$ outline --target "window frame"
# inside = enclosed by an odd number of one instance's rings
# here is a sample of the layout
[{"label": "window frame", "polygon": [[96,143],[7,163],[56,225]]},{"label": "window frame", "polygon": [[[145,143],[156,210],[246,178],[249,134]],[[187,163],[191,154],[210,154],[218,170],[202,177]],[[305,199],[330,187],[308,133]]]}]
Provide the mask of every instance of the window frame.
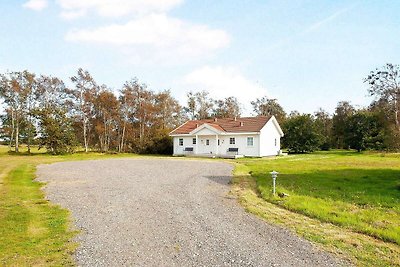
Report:
[{"label": "window frame", "polygon": [[210,140],[208,139],[206,139],[206,146],[209,146],[210,144]]},{"label": "window frame", "polygon": [[178,144],[179,146],[183,146],[184,144],[183,138],[179,138],[178,140]]},{"label": "window frame", "polygon": [[192,139],[192,144],[195,145],[197,144],[197,139],[195,138]]},{"label": "window frame", "polygon": [[236,138],[234,137],[230,137],[229,140],[229,144],[231,145],[235,145],[236,143]]},{"label": "window frame", "polygon": [[[246,139],[246,143],[248,147],[254,147],[254,137],[252,136],[248,136]],[[251,142],[251,145],[249,144],[249,140],[253,140]]]}]

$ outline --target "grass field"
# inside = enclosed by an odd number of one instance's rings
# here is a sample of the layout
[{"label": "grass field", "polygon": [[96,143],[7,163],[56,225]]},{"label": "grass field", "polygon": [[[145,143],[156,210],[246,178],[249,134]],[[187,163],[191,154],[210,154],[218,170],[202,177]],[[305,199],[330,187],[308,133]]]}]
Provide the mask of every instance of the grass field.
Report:
[{"label": "grass field", "polygon": [[129,157],[136,156],[131,154],[107,155],[97,153],[77,154],[62,156],[52,156],[34,151],[33,156],[22,153],[18,155],[8,155],[6,147],[0,146],[0,266],[69,266],[73,265],[71,254],[77,245],[69,240],[76,234],[69,226],[69,212],[45,200],[44,195],[41,190],[42,184],[34,181],[36,166],[43,163],[51,163],[59,161],[94,159],[113,157]]},{"label": "grass field", "polygon": [[[360,266],[400,266],[400,154],[363,153],[336,151],[265,159],[237,159],[233,189],[246,209],[270,222],[284,226],[322,247]],[[45,200],[42,190],[42,184],[34,181],[37,164],[74,160],[81,160],[137,156],[130,154],[108,155],[97,153],[80,153],[62,156],[52,156],[35,151],[32,156],[23,153],[16,155],[7,153],[7,148],[0,146],[0,266],[47,266],[74,265],[71,255],[77,245],[70,240],[77,233],[69,227],[69,212]],[[287,193],[290,197],[282,198],[271,195],[271,179],[269,173],[272,169],[279,172],[277,191]]]},{"label": "grass field", "polygon": [[[250,210],[268,219],[268,213],[274,218],[273,213],[280,209],[280,216],[289,216],[284,210],[299,214],[298,218],[291,217],[285,219],[298,222],[294,224],[278,217],[271,220],[288,226],[312,240],[323,245],[331,245],[340,249],[340,253],[344,253],[359,265],[382,266],[400,265],[399,253],[400,237],[400,154],[394,154],[343,152],[335,151],[282,157],[271,159],[244,159],[238,160],[236,169],[237,177],[236,181],[250,188],[252,183],[255,194],[249,194],[249,191],[242,190],[242,202]],[[285,193],[290,196],[282,198],[272,195],[272,180],[269,172],[275,170],[280,173],[277,180],[277,192]],[[364,236],[367,238],[358,245],[353,241]],[[330,234],[323,230],[321,224],[326,228],[333,227]],[[258,206],[269,207],[267,212],[254,207]],[[332,239],[334,231],[338,231],[340,238]],[[314,229],[307,229],[307,224],[313,225]],[[357,251],[353,251],[353,247],[357,247]],[[351,245],[346,247],[346,242]]]}]

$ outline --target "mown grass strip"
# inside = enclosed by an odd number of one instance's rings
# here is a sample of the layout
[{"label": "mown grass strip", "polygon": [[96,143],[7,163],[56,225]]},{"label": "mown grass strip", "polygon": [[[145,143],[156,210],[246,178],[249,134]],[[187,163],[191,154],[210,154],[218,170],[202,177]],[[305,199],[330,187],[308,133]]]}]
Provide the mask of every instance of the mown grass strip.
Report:
[{"label": "mown grass strip", "polygon": [[35,175],[35,166],[32,164],[20,164],[3,177],[2,181],[3,185],[0,189],[0,266],[69,266],[74,265],[71,255],[76,245],[70,241],[76,232],[69,230],[69,212],[57,206],[44,199],[44,195],[41,189],[43,184],[34,181]]}]

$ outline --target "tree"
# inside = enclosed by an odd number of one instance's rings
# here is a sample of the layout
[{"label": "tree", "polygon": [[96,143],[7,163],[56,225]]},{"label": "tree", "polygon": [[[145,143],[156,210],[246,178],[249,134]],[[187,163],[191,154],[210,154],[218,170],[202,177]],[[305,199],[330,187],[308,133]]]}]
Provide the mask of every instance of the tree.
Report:
[{"label": "tree", "polygon": [[[6,105],[7,112],[10,118],[12,131],[11,131],[9,140],[10,140],[9,146],[10,150],[14,139],[15,152],[19,152],[20,136],[21,132],[26,132],[29,145],[30,143],[32,132],[32,124],[30,111],[32,107],[32,96],[35,84],[35,75],[30,73],[27,70],[22,72],[13,72],[1,75],[0,80],[0,95],[3,99]],[[25,126],[24,129],[20,127]]]},{"label": "tree", "polygon": [[252,107],[253,105],[253,110],[257,116],[275,116],[277,120],[281,123],[283,123],[285,119],[286,115],[286,114],[283,108],[277,101],[277,99],[268,99],[267,97],[263,97],[261,98],[257,98],[256,100],[251,102]]},{"label": "tree", "polygon": [[94,111],[93,98],[99,92],[99,87],[93,78],[88,71],[84,71],[82,68],[79,68],[76,76],[71,77],[71,81],[75,84],[75,88],[69,92],[75,97],[74,105],[74,109],[76,113],[77,117],[80,122],[82,129],[83,135],[82,133],[84,148],[85,146],[85,152],[88,152],[89,145],[89,141],[88,139],[91,119],[93,115]]},{"label": "tree", "polygon": [[343,101],[339,102],[335,110],[335,112],[332,119],[332,135],[333,143],[336,148],[345,148],[345,141],[344,143],[345,135],[345,129],[348,117],[354,114],[355,110],[353,106],[347,101]]},{"label": "tree", "polygon": [[150,133],[148,130],[152,128],[154,124],[154,117],[155,103],[154,92],[148,90],[146,84],[140,84],[136,78],[125,83],[121,92],[121,97],[124,99],[129,118],[129,122],[132,128],[132,133],[130,137],[131,141],[131,147],[135,152],[139,152],[143,151],[146,146],[146,143],[149,141]]},{"label": "tree", "polygon": [[186,112],[191,120],[195,120],[196,118],[196,114],[197,110],[196,109],[197,107],[196,102],[196,98],[193,92],[191,92],[191,91],[187,93],[187,107],[184,107],[184,111]]},{"label": "tree", "polygon": [[214,102],[214,106],[212,114],[213,117],[221,118],[225,118],[240,117],[241,113],[240,103],[236,97],[231,96],[221,100],[215,100]]},{"label": "tree", "polygon": [[177,100],[173,98],[169,90],[165,90],[155,95],[155,114],[156,118],[159,122],[158,124],[161,129],[166,129],[171,130],[177,127],[183,123],[183,110],[181,106]]},{"label": "tree", "polygon": [[400,133],[400,66],[388,63],[380,69],[376,69],[375,71],[371,71],[369,75],[364,80],[365,83],[368,83],[369,87],[369,91],[370,95],[381,99],[385,99],[392,106],[393,110],[393,114],[390,118],[390,120],[394,120],[397,129]]},{"label": "tree", "polygon": [[37,89],[37,81],[35,77],[35,74],[29,72],[25,70],[25,71],[22,72],[22,81],[26,96],[26,101],[24,106],[26,117],[26,124],[24,128],[26,132],[26,140],[28,153],[32,152],[31,151],[31,143],[35,129],[32,119],[33,117],[32,110],[34,109],[35,103],[35,98],[34,96]]},{"label": "tree", "polygon": [[119,119],[119,104],[118,100],[114,94],[110,90],[103,86],[100,92],[95,96],[93,101],[94,105],[94,111],[95,115],[93,119],[93,125],[94,127],[93,131],[99,143],[100,151],[107,152],[110,148],[111,142],[116,139],[114,134],[117,132]]},{"label": "tree", "polygon": [[319,146],[320,138],[316,129],[315,124],[313,118],[310,114],[302,114],[304,115],[294,116],[289,118],[284,122],[283,127],[285,134],[282,141],[285,148],[286,147],[290,153],[301,153],[312,152],[316,150]]},{"label": "tree", "polygon": [[345,142],[350,148],[355,149],[359,152],[363,150],[370,149],[380,150],[384,148],[384,144],[385,128],[381,124],[377,115],[373,113],[367,111],[361,110],[348,117],[346,121],[345,128]]},{"label": "tree", "polygon": [[73,122],[71,118],[67,117],[65,110],[60,109],[52,110],[44,109],[39,111],[38,111],[37,115],[40,120],[39,124],[40,128],[40,138],[39,149],[42,147],[46,147],[47,151],[52,154],[58,154],[69,153],[73,152],[76,145],[77,145],[76,140],[72,126]]},{"label": "tree", "polygon": [[385,134],[384,137],[384,145],[385,149],[391,150],[395,151],[400,149],[400,133],[397,129],[395,124],[393,120],[388,120],[388,118],[392,117],[394,113],[393,112],[393,106],[385,99],[380,98],[372,102],[368,108],[368,111],[374,114],[379,121],[379,123],[384,129]]},{"label": "tree", "polygon": [[38,103],[33,112],[38,121],[39,145],[39,149],[45,147],[47,151],[53,154],[72,153],[77,144],[73,126],[73,121],[68,111],[68,104],[71,100],[70,95],[63,81],[57,78],[42,75],[38,81],[38,85],[35,98]]},{"label": "tree", "polygon": [[318,111],[314,113],[315,121],[315,126],[317,131],[320,138],[320,147],[318,147],[322,150],[329,150],[331,146],[332,132],[332,120],[329,113],[322,109],[319,109]]},{"label": "tree", "polygon": [[185,107],[185,110],[188,114],[191,119],[198,119],[198,120],[210,118],[212,115],[214,101],[213,99],[209,97],[209,92],[202,90],[204,91],[196,92],[197,93],[189,92],[187,95],[188,98],[187,103],[187,107]]}]

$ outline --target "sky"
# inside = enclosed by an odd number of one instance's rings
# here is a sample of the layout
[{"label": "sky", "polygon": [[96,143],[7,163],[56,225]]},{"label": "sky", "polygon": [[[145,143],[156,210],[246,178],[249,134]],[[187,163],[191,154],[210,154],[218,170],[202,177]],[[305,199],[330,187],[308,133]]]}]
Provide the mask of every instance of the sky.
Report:
[{"label": "sky", "polygon": [[241,103],[245,115],[252,115],[250,101],[264,96],[277,99],[287,112],[294,110],[310,114],[321,108],[332,113],[338,101],[346,100],[359,107],[367,106],[372,100],[367,94],[367,85],[362,82],[370,71],[387,63],[400,64],[400,1],[392,0],[335,1],[287,0],[268,1],[208,0],[197,1],[181,0],[5,0],[0,2],[0,72],[28,70],[37,74],[53,75],[62,78],[67,84],[79,67],[89,70],[98,83],[107,85],[117,92],[127,80],[136,77],[155,91],[168,90],[184,105],[187,91],[207,90],[214,99],[236,96]]}]

